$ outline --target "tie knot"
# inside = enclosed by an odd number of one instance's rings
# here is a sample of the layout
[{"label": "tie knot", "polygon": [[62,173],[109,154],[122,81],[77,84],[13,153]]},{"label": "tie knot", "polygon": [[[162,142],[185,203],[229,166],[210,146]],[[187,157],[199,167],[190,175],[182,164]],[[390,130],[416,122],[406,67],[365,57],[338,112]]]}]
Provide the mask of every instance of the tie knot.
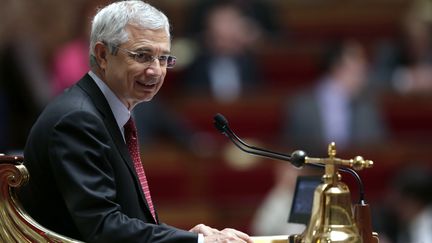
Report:
[{"label": "tie knot", "polygon": [[133,118],[131,117],[126,123],[124,126],[124,130],[125,136],[126,138],[130,137],[131,138],[136,138],[136,127]]}]

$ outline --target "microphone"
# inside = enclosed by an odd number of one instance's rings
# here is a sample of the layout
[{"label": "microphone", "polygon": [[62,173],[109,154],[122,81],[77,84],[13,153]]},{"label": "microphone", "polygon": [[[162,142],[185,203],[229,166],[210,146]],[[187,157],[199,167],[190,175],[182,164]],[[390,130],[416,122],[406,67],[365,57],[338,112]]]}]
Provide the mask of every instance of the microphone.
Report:
[{"label": "microphone", "polygon": [[263,157],[269,158],[286,161],[290,162],[293,165],[298,168],[303,167],[305,163],[306,153],[301,150],[294,151],[291,155],[288,155],[268,150],[249,145],[241,139],[232,131],[228,125],[227,119],[222,115],[218,113],[214,117],[214,124],[217,130],[218,130],[223,134],[229,138],[239,149],[247,153]]},{"label": "microphone", "polygon": [[[310,160],[314,158],[308,158],[306,153],[302,150],[298,150],[294,151],[291,155],[288,155],[268,150],[249,145],[241,139],[232,131],[228,125],[228,120],[224,116],[218,113],[214,117],[214,125],[216,129],[226,136],[241,150],[247,153],[267,158],[275,159],[289,162],[297,168],[302,168],[306,164],[313,167],[323,168],[325,166],[323,164],[315,163],[310,161],[306,163],[306,159]],[[338,168],[338,170],[352,175],[357,182],[359,189],[359,200],[362,204],[365,202],[364,195],[364,187],[360,177],[356,171],[350,168]]]}]

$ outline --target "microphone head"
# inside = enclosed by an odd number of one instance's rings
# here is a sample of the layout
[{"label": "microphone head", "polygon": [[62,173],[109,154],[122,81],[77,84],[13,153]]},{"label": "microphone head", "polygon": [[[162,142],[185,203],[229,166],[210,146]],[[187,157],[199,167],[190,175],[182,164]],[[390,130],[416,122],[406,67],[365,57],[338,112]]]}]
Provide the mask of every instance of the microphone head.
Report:
[{"label": "microphone head", "polygon": [[217,113],[214,117],[214,124],[217,130],[218,130],[222,133],[226,133],[227,125],[228,127],[228,122],[224,116],[219,113]]},{"label": "microphone head", "polygon": [[214,116],[215,123],[216,122],[224,126],[227,126],[228,125],[228,121],[227,120],[222,114],[218,113]]},{"label": "microphone head", "polygon": [[300,150],[296,150],[291,154],[291,158],[290,160],[291,164],[298,168],[300,168],[304,166],[305,162],[305,158],[307,155],[304,151]]}]

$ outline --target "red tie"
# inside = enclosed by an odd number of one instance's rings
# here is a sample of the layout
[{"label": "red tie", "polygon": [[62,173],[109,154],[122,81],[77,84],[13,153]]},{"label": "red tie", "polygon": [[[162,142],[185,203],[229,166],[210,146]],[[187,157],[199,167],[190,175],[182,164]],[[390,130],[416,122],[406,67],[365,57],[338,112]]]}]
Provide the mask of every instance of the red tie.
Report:
[{"label": "red tie", "polygon": [[135,169],[137,174],[143,191],[147,202],[153,217],[156,222],[155,210],[152,201],[148,184],[142,163],[141,162],[138,146],[137,134],[135,124],[131,117],[124,126],[124,131],[126,143],[128,147],[129,152],[133,160]]}]

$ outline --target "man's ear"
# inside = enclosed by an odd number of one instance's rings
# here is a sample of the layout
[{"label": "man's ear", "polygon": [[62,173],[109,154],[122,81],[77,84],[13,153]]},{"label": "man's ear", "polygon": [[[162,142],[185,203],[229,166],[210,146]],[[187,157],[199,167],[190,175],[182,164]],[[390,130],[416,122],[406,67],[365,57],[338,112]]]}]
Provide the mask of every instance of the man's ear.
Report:
[{"label": "man's ear", "polygon": [[95,58],[98,65],[101,70],[106,70],[107,62],[108,48],[105,44],[101,42],[97,42],[94,48]]}]

